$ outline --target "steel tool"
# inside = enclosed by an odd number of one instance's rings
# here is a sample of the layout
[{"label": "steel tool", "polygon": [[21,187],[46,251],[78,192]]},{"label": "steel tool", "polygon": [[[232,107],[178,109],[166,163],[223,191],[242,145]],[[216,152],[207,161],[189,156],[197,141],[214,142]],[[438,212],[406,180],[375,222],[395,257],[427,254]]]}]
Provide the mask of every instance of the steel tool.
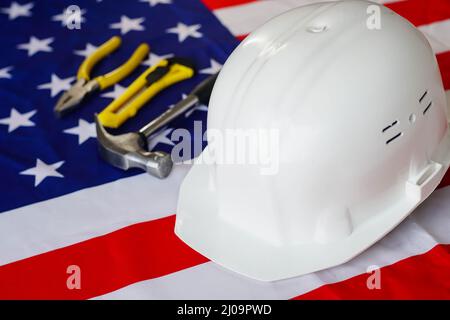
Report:
[{"label": "steel tool", "polygon": [[112,135],[108,133],[99,120],[99,116],[96,116],[96,127],[99,152],[102,158],[112,165],[121,169],[126,170],[133,168],[138,168],[146,171],[150,174],[159,178],[164,178],[168,176],[171,171],[173,164],[170,154],[158,151],[148,151],[148,143],[154,133],[185,112],[196,105],[203,104],[207,105],[216,79],[217,75],[213,75],[208,78],[195,87],[193,91],[184,99],[171,108],[166,111],[143,127],[139,131],[118,135]]}]

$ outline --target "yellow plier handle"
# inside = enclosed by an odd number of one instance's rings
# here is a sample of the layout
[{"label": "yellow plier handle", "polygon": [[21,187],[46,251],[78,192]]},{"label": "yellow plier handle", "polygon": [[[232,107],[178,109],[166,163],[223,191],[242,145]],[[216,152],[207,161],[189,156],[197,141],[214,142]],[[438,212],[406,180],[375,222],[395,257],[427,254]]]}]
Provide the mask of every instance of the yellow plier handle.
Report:
[{"label": "yellow plier handle", "polygon": [[192,77],[195,73],[194,68],[190,62],[184,59],[170,58],[172,59],[162,60],[157,64],[149,68],[142,74],[127,88],[123,94],[116,99],[99,114],[99,119],[103,126],[113,128],[117,128],[128,119],[136,114],[141,107],[158,93],[173,84]]},{"label": "yellow plier handle", "polygon": [[[138,46],[131,57],[122,65],[110,72],[104,75],[96,77],[95,79],[98,83],[101,90],[107,88],[123,79],[139,66],[142,61],[147,55],[150,49],[148,45],[144,43]],[[117,49],[121,43],[121,38],[117,36],[114,36],[99,47],[93,54],[86,58],[80,66],[78,71],[77,78],[80,79],[91,80],[90,73],[94,66],[102,59]]]}]

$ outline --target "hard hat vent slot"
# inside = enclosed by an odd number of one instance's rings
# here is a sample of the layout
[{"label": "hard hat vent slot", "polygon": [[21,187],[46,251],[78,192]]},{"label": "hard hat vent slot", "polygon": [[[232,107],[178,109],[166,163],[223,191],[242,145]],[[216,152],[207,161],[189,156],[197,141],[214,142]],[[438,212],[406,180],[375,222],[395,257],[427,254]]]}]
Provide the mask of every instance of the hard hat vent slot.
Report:
[{"label": "hard hat vent slot", "polygon": [[[432,106],[433,102],[432,101],[428,102],[428,103],[423,111],[423,115],[425,115],[427,112]],[[425,97],[428,95],[428,89],[421,97],[419,100],[419,103],[425,102]],[[428,98],[426,101],[429,101]]]},{"label": "hard hat vent slot", "polygon": [[419,103],[423,103],[422,102],[428,93],[428,91],[425,91],[419,100]]},{"label": "hard hat vent slot", "polygon": [[389,125],[382,129],[382,133],[386,132],[386,131],[396,125],[398,122],[396,119],[392,124]]},{"label": "hard hat vent slot", "polygon": [[[382,133],[384,133],[389,130],[391,129],[399,123],[399,122],[400,121],[396,120],[391,123],[391,124],[387,126],[382,129]],[[391,138],[386,141],[386,144],[388,144],[392,142],[396,139],[403,135],[402,131]]]},{"label": "hard hat vent slot", "polygon": [[387,145],[391,143],[395,140],[403,135],[403,133],[401,132],[399,133],[393,137],[386,141],[386,143]]},{"label": "hard hat vent slot", "polygon": [[431,107],[433,103],[434,102],[430,102],[427,106],[423,111],[423,115],[427,114],[426,113]]}]

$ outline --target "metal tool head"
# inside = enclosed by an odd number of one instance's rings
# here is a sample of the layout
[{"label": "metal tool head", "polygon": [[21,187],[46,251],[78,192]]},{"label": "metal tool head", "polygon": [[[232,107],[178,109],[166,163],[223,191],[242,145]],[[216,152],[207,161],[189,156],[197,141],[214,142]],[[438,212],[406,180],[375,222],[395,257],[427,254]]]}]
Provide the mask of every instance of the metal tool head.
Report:
[{"label": "metal tool head", "polygon": [[139,168],[146,171],[150,174],[159,178],[164,178],[168,176],[171,171],[173,164],[170,154],[158,151],[152,152],[145,150],[146,142],[141,134],[134,132],[115,136],[108,133],[101,124],[96,114],[96,127],[99,152],[103,159],[112,165],[121,169],[126,170],[133,168]]},{"label": "metal tool head", "polygon": [[86,96],[93,91],[97,90],[100,86],[96,80],[87,80],[83,78],[79,78],[73,86],[60,97],[56,105],[54,110],[56,115],[59,117],[63,116],[73,110],[83,99]]}]

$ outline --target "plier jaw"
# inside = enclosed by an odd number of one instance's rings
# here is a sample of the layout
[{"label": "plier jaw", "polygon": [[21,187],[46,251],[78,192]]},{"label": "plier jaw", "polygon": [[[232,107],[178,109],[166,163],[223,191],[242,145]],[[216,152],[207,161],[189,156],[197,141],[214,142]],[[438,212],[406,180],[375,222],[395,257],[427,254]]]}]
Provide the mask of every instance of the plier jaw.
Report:
[{"label": "plier jaw", "polygon": [[85,96],[96,90],[103,90],[117,83],[123,79],[139,66],[143,59],[147,56],[150,49],[148,45],[144,43],[138,46],[138,47],[127,61],[115,69],[103,75],[92,78],[90,74],[92,69],[97,63],[119,47],[121,43],[120,37],[114,36],[103,44],[82,62],[78,70],[77,77],[77,82],[66,92],[60,98],[54,109],[57,116],[62,116],[71,111],[82,101]]},{"label": "plier jaw", "polygon": [[75,84],[59,98],[54,110],[56,115],[59,117],[63,116],[75,109],[75,108],[86,96],[100,88],[99,83],[95,79],[91,80],[87,80],[83,78],[79,78]]}]

